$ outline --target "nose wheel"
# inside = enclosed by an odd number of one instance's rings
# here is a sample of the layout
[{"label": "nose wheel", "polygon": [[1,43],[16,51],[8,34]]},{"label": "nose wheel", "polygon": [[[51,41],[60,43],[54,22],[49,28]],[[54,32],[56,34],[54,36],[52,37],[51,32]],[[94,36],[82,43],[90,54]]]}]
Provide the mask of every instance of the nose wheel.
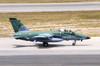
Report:
[{"label": "nose wheel", "polygon": [[72,46],[75,46],[76,44],[76,40],[74,40],[74,43],[73,41]]},{"label": "nose wheel", "polygon": [[48,42],[43,42],[43,46],[45,47],[48,47]]}]

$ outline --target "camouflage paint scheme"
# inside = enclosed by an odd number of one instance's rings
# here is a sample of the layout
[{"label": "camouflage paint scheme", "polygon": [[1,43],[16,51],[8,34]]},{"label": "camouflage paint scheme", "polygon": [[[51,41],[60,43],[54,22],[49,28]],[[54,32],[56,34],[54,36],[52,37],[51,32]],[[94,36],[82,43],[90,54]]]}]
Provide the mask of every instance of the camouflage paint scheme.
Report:
[{"label": "camouflage paint scheme", "polygon": [[43,42],[43,46],[48,46],[48,42],[59,42],[65,40],[74,40],[74,43],[71,44],[74,46],[76,45],[76,41],[78,40],[82,40],[81,41],[86,39],[90,39],[90,37],[77,33],[72,31],[68,29],[61,29],[57,30],[43,31],[31,31],[20,22],[20,20],[18,20],[15,18],[9,18],[15,33],[13,36],[15,39],[19,39],[28,41],[39,42]]}]

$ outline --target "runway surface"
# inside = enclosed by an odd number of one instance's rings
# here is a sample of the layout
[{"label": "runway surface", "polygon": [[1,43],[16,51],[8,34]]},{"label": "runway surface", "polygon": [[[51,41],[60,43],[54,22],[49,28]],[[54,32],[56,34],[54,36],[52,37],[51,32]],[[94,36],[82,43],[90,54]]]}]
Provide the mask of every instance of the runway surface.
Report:
[{"label": "runway surface", "polygon": [[47,11],[45,12],[52,11],[85,11],[96,10],[100,10],[100,2],[99,1],[97,2],[82,2],[68,3],[10,3],[6,4],[8,3],[4,4],[0,4],[0,12],[43,12]]},{"label": "runway surface", "polygon": [[0,66],[100,66],[100,55],[29,55],[31,56],[27,55],[29,56],[0,56]]},{"label": "runway surface", "polygon": [[55,43],[48,43],[50,44],[49,47],[44,47],[43,48],[42,43],[40,43],[34,44],[33,42],[18,40],[16,40],[12,38],[0,38],[0,66],[100,66],[100,37],[93,37],[89,40],[86,40],[82,42],[78,41],[76,46],[72,46],[72,41],[66,41]]},{"label": "runway surface", "polygon": [[96,55],[100,54],[100,37],[93,37],[89,40],[84,40],[83,42],[79,41],[77,41],[77,45],[76,46],[72,46],[72,42],[74,41],[66,41],[54,43],[53,41],[53,43],[49,43],[49,47],[43,47],[42,43],[40,43],[34,44],[33,42],[18,40],[16,40],[12,38],[0,38],[0,56],[5,56],[20,55],[87,55],[91,54],[92,55]]}]

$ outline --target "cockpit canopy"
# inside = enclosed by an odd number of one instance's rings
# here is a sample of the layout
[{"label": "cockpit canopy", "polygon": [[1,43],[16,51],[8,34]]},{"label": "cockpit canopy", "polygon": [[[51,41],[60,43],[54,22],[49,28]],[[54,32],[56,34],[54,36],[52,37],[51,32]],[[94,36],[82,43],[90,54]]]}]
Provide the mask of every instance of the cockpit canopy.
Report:
[{"label": "cockpit canopy", "polygon": [[60,29],[61,32],[68,33],[72,33],[73,31],[69,29]]}]

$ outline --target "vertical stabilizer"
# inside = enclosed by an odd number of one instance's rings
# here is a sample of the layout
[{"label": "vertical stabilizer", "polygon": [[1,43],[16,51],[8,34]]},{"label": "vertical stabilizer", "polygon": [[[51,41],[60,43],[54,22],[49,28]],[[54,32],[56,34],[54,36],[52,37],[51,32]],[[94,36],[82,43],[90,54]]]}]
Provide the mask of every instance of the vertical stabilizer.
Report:
[{"label": "vertical stabilizer", "polygon": [[20,22],[20,20],[18,20],[15,18],[9,18],[9,22],[10,21],[15,32],[16,34],[16,32],[27,31],[31,31],[29,29]]}]

